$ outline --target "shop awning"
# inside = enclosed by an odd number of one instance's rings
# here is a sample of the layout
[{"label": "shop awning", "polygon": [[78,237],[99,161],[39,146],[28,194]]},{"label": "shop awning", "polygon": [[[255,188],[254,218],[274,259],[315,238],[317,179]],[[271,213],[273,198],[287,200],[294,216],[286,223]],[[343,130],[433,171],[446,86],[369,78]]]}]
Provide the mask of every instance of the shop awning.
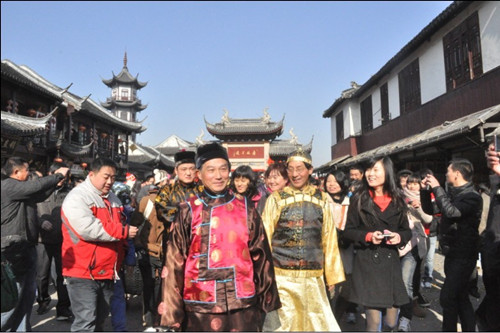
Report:
[{"label": "shop awning", "polygon": [[429,129],[425,131],[377,148],[362,153],[345,160],[339,164],[339,167],[344,167],[359,163],[373,157],[376,158],[394,154],[405,151],[409,151],[425,147],[437,142],[451,138],[470,131],[478,126],[482,126],[490,128],[500,126],[500,122],[494,123],[486,123],[492,118],[500,114],[500,104],[494,106],[451,121],[446,121],[440,125]]}]

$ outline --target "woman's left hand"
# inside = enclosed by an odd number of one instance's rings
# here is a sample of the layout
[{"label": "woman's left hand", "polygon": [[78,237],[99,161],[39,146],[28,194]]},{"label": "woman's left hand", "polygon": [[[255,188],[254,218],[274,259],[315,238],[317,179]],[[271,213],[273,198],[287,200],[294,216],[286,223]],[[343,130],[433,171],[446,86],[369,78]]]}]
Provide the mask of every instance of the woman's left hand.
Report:
[{"label": "woman's left hand", "polygon": [[384,230],[384,234],[391,233],[391,237],[390,237],[386,240],[386,244],[393,245],[398,245],[400,242],[401,244],[401,237],[399,234],[399,233],[388,231],[390,230]]}]

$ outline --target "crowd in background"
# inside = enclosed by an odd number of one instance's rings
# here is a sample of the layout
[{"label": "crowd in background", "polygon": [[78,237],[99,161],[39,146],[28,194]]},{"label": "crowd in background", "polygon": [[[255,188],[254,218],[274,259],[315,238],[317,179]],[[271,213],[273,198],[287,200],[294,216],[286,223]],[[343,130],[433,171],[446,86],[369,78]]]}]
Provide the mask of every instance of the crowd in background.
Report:
[{"label": "crowd in background", "polygon": [[[293,152],[285,163],[271,163],[264,173],[256,173],[249,165],[240,165],[232,171],[224,147],[214,144],[200,147],[197,152],[182,151],[176,154],[174,174],[156,168],[142,179],[129,172],[123,180],[116,180],[117,165],[104,157],[93,162],[87,176],[71,175],[66,164],[55,161],[45,176],[31,169],[27,161],[17,157],[9,158],[2,170],[2,331],[31,331],[29,316],[36,301],[38,316],[50,310],[49,283],[53,282],[57,292],[56,320],[72,321],[72,331],[100,331],[110,312],[113,331],[127,331],[126,301],[130,295],[142,295],[144,329],[153,330],[294,330],[339,331],[338,322],[343,318],[351,325],[360,320],[358,312],[364,312],[367,331],[387,330],[410,331],[412,316],[425,317],[430,303],[421,291],[432,287],[434,255],[439,250],[445,257],[445,279],[439,300],[443,310],[443,331],[456,331],[459,322],[463,331],[499,331],[499,240],[499,154],[492,143],[486,153],[486,163],[491,171],[490,185],[473,183],[474,169],[467,159],[453,159],[445,170],[395,170],[389,157],[373,159],[345,170],[331,170],[322,180],[312,177],[312,158],[303,151]],[[468,295],[479,297],[477,265],[480,252],[486,296],[475,313]],[[17,290],[15,300],[4,298],[4,262],[14,274]],[[224,230],[225,221],[243,221],[232,229]],[[236,272],[227,272],[221,263],[233,264]],[[445,179],[437,180],[434,171],[446,174]],[[221,293],[225,293],[226,305],[219,305]],[[216,253],[219,248],[232,258]],[[255,275],[248,280],[245,275],[249,271]],[[211,249],[203,249],[208,238]],[[207,289],[206,284],[213,280],[215,284]],[[204,227],[211,224],[209,233]]]}]

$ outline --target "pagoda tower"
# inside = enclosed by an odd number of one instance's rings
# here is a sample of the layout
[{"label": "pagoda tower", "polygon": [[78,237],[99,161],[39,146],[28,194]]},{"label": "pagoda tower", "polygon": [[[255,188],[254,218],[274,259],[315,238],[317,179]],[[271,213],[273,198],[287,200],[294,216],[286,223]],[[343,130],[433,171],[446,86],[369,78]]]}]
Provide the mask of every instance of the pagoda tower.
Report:
[{"label": "pagoda tower", "polygon": [[[141,100],[137,98],[137,91],[141,89],[147,85],[147,82],[142,82],[138,81],[138,73],[135,78],[129,73],[127,66],[127,54],[125,51],[123,62],[123,67],[120,73],[116,76],[113,71],[113,76],[110,80],[102,79],[103,83],[112,89],[111,98],[107,98],[105,102],[101,102],[101,105],[112,112],[116,117],[133,122],[137,122],[137,113],[147,108],[147,105],[142,105]],[[130,137],[134,143],[136,138],[136,133],[132,133]]]}]

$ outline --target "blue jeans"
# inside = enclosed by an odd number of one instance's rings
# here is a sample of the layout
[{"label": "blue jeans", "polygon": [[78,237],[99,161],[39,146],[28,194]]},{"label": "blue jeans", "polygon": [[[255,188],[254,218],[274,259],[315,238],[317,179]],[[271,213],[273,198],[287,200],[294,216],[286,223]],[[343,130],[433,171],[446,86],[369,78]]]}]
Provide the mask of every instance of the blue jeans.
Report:
[{"label": "blue jeans", "polygon": [[73,313],[75,318],[71,326],[71,331],[103,331],[105,319],[108,317],[111,299],[113,295],[113,280],[95,280],[70,277],[66,277],[67,287],[71,303]]},{"label": "blue jeans", "polygon": [[111,309],[110,307],[111,315],[111,320],[113,331],[118,332],[123,332],[127,331],[126,326],[126,303],[124,287],[123,283],[124,275],[120,269],[119,276],[120,279],[115,281],[113,292],[113,296],[111,298]]},{"label": "blue jeans", "polygon": [[22,274],[14,272],[16,279],[19,297],[18,302],[15,308],[7,312],[1,314],[1,331],[32,331],[31,327],[30,318],[33,306],[36,296],[36,263],[37,259],[35,245],[22,250],[23,253],[8,253],[9,251],[7,247],[5,254],[7,259],[13,263],[15,263],[14,258],[10,259],[13,254],[15,256],[21,254],[23,258],[22,265],[26,268]]},{"label": "blue jeans", "polygon": [[[404,255],[401,259],[402,276],[405,287],[409,298],[407,304],[401,306],[400,311],[400,316],[405,317],[411,320],[412,318],[412,314],[413,284],[413,278],[417,265],[417,259],[415,256],[415,249],[411,249],[413,250]],[[418,257],[418,249],[416,254]]]},{"label": "blue jeans", "polygon": [[424,258],[424,274],[423,278],[422,278],[424,282],[432,282],[433,278],[432,276],[433,272],[434,258],[436,246],[437,238],[437,236],[430,236],[432,237],[428,237],[428,251],[425,257]]}]

